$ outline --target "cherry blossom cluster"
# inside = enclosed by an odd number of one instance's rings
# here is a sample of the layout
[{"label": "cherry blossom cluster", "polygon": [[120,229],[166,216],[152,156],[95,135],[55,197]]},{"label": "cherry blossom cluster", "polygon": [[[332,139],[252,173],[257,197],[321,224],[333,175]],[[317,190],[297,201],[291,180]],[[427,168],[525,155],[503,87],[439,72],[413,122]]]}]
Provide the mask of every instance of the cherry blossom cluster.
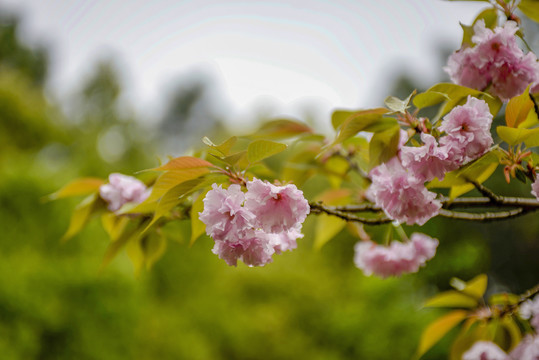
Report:
[{"label": "cherry blossom cluster", "polygon": [[448,60],[448,65],[445,69],[454,83],[483,91],[487,90],[505,101],[524,92],[528,85],[533,84],[533,91],[539,91],[539,64],[534,53],[530,52],[526,54],[519,48],[515,34],[519,31],[517,24],[513,21],[507,21],[503,27],[497,27],[493,30],[486,28],[484,20],[479,20],[474,26],[474,34],[472,38],[474,46],[462,48],[451,55]]},{"label": "cherry blossom cluster", "polygon": [[113,212],[119,210],[125,203],[141,203],[148,198],[150,191],[146,188],[145,184],[136,178],[118,173],[113,173],[109,175],[109,183],[100,186],[99,191],[100,197],[108,203],[108,209]]},{"label": "cherry blossom cluster", "polygon": [[422,133],[420,137],[423,145],[418,147],[406,146],[401,146],[397,155],[389,161],[371,170],[370,174],[372,182],[367,194],[376,204],[382,208],[388,217],[409,225],[416,224],[422,225],[431,218],[437,215],[441,207],[440,201],[436,200],[436,194],[427,190],[424,184],[436,178],[442,180],[446,172],[454,170],[466,163],[479,157],[487,151],[493,142],[490,132],[492,117],[488,105],[485,101],[468,96],[467,102],[461,106],[457,106],[443,118],[438,130],[444,134],[438,139],[428,133]]},{"label": "cherry blossom cluster", "polygon": [[512,350],[508,355],[494,343],[489,341],[478,341],[467,351],[463,355],[462,360],[535,360],[539,359],[539,336],[528,335],[523,338],[517,347]]},{"label": "cherry blossom cluster", "polygon": [[413,233],[407,243],[392,241],[389,246],[383,246],[370,241],[360,241],[355,246],[355,254],[354,259],[355,265],[363,271],[365,275],[369,276],[374,274],[382,278],[393,276],[398,276],[404,273],[410,273],[417,272],[421,266],[424,266],[427,261],[434,257],[438,244],[438,240],[421,233]]},{"label": "cherry blossom cluster", "polygon": [[215,245],[212,251],[229,265],[236,266],[239,259],[249,266],[263,266],[272,261],[273,254],[295,249],[297,245],[296,240],[304,236],[301,232],[302,224],[310,211],[310,207],[302,192],[294,185],[277,186],[255,178],[247,183],[247,193],[243,192],[240,185],[233,184],[224,190],[221,185],[214,184],[204,199],[204,211],[199,213],[199,217],[206,226],[206,233],[215,240]]},{"label": "cherry blossom cluster", "polygon": [[520,314],[522,318],[530,320],[530,324],[539,332],[539,296],[536,296],[533,300],[529,300],[523,303],[520,307]]}]

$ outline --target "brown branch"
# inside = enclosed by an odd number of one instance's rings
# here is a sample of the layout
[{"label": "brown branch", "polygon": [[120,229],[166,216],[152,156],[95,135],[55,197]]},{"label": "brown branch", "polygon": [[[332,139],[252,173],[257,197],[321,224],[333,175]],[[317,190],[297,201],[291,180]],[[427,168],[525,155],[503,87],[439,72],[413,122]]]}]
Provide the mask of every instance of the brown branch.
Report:
[{"label": "brown branch", "polygon": [[501,307],[497,307],[496,315],[499,317],[502,317],[506,315],[511,315],[517,312],[520,306],[525,302],[529,300],[539,293],[539,284],[538,284],[520,295],[517,303],[504,305]]},{"label": "brown branch", "polygon": [[474,213],[453,211],[444,209],[441,209],[439,213],[440,216],[448,218],[471,221],[486,222],[498,220],[502,220],[516,217],[521,216],[529,212],[521,208],[518,208],[506,211],[492,212]]},{"label": "brown branch", "polygon": [[311,213],[315,214],[319,214],[324,213],[330,215],[335,216],[342,219],[346,221],[357,222],[370,225],[379,225],[389,223],[393,221],[393,220],[384,215],[382,217],[374,218],[361,217],[344,211],[337,210],[337,208],[330,206],[326,206],[320,203],[310,203]]}]

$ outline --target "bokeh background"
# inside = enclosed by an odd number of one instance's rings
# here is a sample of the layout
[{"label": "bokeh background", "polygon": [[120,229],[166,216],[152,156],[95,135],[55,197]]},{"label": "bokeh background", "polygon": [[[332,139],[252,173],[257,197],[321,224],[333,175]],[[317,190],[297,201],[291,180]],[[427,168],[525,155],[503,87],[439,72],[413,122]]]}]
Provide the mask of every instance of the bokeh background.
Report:
[{"label": "bokeh background", "polygon": [[[136,276],[127,256],[122,254],[100,273],[99,269],[108,240],[97,219],[80,235],[64,244],[59,243],[77,199],[47,202],[42,199],[73,178],[84,176],[106,177],[111,171],[129,174],[155,166],[159,157],[179,155],[198,145],[202,136],[255,128],[260,121],[282,114],[295,116],[327,132],[332,107],[357,108],[380,105],[386,95],[406,96],[414,89],[422,90],[437,81],[447,80],[441,69],[448,54],[460,45],[459,21],[470,23],[481,7],[477,4],[430,1],[378,1],[296,2],[138,1],[5,1],[0,1],[0,359],[409,359],[415,350],[422,328],[441,312],[420,307],[425,298],[447,288],[452,276],[467,280],[480,273],[489,274],[489,292],[504,291],[521,292],[538,282],[539,226],[536,213],[512,221],[493,224],[475,224],[434,219],[420,230],[441,239],[437,256],[417,274],[387,280],[365,277],[352,263],[354,240],[344,231],[319,251],[312,250],[313,217],[305,223],[305,236],[297,250],[278,256],[266,268],[229,267],[210,252],[212,240],[204,236],[189,248],[188,229],[182,222],[170,228],[166,254],[148,271]],[[486,184],[504,194],[529,196],[529,186],[514,181],[508,187],[498,173]],[[428,352],[425,359],[445,359],[447,339]],[[526,35],[539,33],[536,25],[524,23]],[[530,37],[529,43],[537,49],[537,37]],[[306,189],[307,197],[316,190]]]}]

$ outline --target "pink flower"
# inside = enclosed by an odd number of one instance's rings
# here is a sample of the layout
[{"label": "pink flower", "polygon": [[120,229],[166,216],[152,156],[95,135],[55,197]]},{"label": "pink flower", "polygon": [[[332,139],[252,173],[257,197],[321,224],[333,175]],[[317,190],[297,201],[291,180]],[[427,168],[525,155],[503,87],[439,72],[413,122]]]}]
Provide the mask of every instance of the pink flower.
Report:
[{"label": "pink flower", "polygon": [[255,217],[250,211],[242,206],[245,199],[245,195],[241,190],[240,185],[233,184],[227,189],[222,189],[221,185],[212,184],[212,189],[207,194],[203,201],[204,203],[204,210],[199,215],[200,220],[206,224],[206,232],[215,240],[234,240],[239,237],[243,237],[248,230],[252,228]]},{"label": "pink flower", "polygon": [[283,232],[275,234],[270,235],[274,237],[272,243],[276,253],[279,254],[282,252],[292,250],[297,248],[297,244],[296,240],[299,238],[303,238],[304,235],[301,232],[301,225],[298,225],[290,230]]},{"label": "pink flower", "polygon": [[539,335],[531,336],[533,335],[528,335],[523,338],[519,344],[514,350],[510,352],[508,360],[535,360],[539,359]]},{"label": "pink flower", "polygon": [[204,211],[199,213],[199,217],[206,226],[206,232],[216,241],[212,251],[229,265],[236,266],[239,259],[249,266],[263,266],[272,261],[272,254],[294,249],[297,247],[296,239],[303,237],[301,230],[302,223],[310,209],[308,202],[304,199],[303,194],[293,185],[278,187],[255,179],[247,184],[248,192],[244,193],[239,185],[232,184],[226,190],[214,183],[204,199]]},{"label": "pink flower", "polygon": [[229,266],[236,266],[238,260],[242,260],[247,266],[263,266],[272,261],[272,256],[275,252],[274,245],[271,238],[266,233],[259,231],[250,231],[248,236],[242,238],[238,238],[233,241],[226,241],[216,240],[212,252],[217,255],[222,259],[226,261]]},{"label": "pink flower", "polygon": [[295,185],[275,186],[266,181],[262,181],[256,178],[247,183],[247,190],[245,206],[248,209],[255,215],[258,226],[267,232],[271,232],[275,233],[290,230],[298,224],[303,223],[310,211],[310,207],[301,190],[298,190]]},{"label": "pink flower", "polygon": [[439,128],[440,131],[444,131],[446,135],[440,138],[440,144],[446,148],[450,160],[454,163],[460,164],[477,158],[486,152],[493,142],[490,130],[492,119],[492,115],[486,102],[469,96],[467,101],[464,105],[455,107],[445,116]]},{"label": "pink flower", "polygon": [[404,169],[396,156],[388,162],[382,164],[371,170],[371,174],[372,183],[368,191],[368,197],[374,199],[375,203],[384,210],[387,216],[400,222],[404,222],[409,225],[416,224],[422,225],[431,218],[437,215],[441,207],[441,203],[435,199],[436,194],[427,190],[422,179],[415,177]]},{"label": "pink flower", "polygon": [[515,34],[518,30],[517,24],[512,21],[507,21],[503,27],[497,27],[493,30],[486,28],[484,21],[480,20],[474,25],[474,35],[471,40],[475,45],[474,47],[462,49],[452,54],[448,60],[448,65],[445,69],[455,83],[480,90],[484,90],[490,85],[489,91],[504,101],[522,93],[528,85],[533,84],[537,85],[539,81],[539,64],[535,55],[531,52],[525,55],[518,46]]},{"label": "pink flower", "polygon": [[117,173],[113,173],[109,175],[109,183],[100,186],[99,191],[101,198],[108,203],[108,209],[113,212],[118,210],[125,204],[130,202],[137,203],[141,203],[150,195],[144,183],[137,179],[132,177]]},{"label": "pink flower", "polygon": [[398,276],[405,273],[412,273],[416,271],[435,255],[436,249],[439,243],[437,239],[431,238],[424,234],[413,233],[409,242],[405,243],[394,241],[388,246],[382,246],[370,241],[360,241],[355,246],[355,252],[354,261],[356,266],[363,270],[364,274],[368,276],[374,274],[380,277],[385,278],[391,276]]},{"label": "pink flower", "polygon": [[507,354],[502,350],[494,343],[489,341],[478,341],[467,351],[462,355],[462,360],[507,360]]},{"label": "pink flower", "polygon": [[520,307],[520,315],[525,319],[530,319],[530,323],[535,329],[539,331],[539,296],[535,296],[534,300],[529,300],[523,303]]},{"label": "pink flower", "polygon": [[531,194],[534,195],[539,201],[539,175],[534,182],[533,182],[531,186],[532,188]]},{"label": "pink flower", "polygon": [[403,167],[408,169],[415,176],[424,181],[429,181],[436,177],[441,180],[444,178],[446,172],[454,170],[460,165],[451,158],[451,154],[447,146],[440,147],[433,136],[422,132],[421,137],[424,145],[419,147],[403,146],[401,149],[400,156]]}]

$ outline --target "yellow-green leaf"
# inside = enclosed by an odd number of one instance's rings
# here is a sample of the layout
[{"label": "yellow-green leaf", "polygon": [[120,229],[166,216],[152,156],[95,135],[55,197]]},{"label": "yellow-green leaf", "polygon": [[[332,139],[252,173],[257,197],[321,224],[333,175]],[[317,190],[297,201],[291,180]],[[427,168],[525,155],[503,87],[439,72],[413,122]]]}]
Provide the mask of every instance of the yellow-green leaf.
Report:
[{"label": "yellow-green leaf", "polygon": [[437,179],[432,180],[427,186],[429,188],[451,188],[450,198],[454,198],[463,194],[473,189],[475,187],[467,181],[470,179],[481,183],[487,180],[492,174],[498,165],[501,154],[500,155],[500,150],[496,149],[487,153],[480,158],[466,165],[461,168],[446,174],[444,180],[440,181]]},{"label": "yellow-green leaf", "polygon": [[354,113],[347,118],[342,124],[337,137],[334,143],[338,143],[356,135],[359,131],[379,132],[397,125],[396,119],[390,118],[385,118],[382,116],[390,111],[384,108],[378,108],[376,109],[366,110]]},{"label": "yellow-green leaf", "polygon": [[66,232],[60,241],[64,242],[70,239],[81,231],[91,218],[92,214],[104,207],[104,204],[96,194],[92,194],[86,198],[75,208],[71,217],[69,226]]},{"label": "yellow-green leaf", "polygon": [[516,128],[509,127],[505,126],[497,126],[496,130],[499,137],[508,144],[512,146],[525,142],[528,147],[532,147],[539,142],[539,128],[534,129]]},{"label": "yellow-green leaf", "polygon": [[511,350],[519,344],[522,338],[522,333],[518,325],[517,325],[513,316],[506,316],[501,319],[501,325],[506,331],[509,338],[509,351]]},{"label": "yellow-green leaf", "polygon": [[158,220],[165,215],[171,210],[180,202],[182,197],[189,193],[199,184],[202,182],[202,178],[195,178],[181,183],[168,190],[159,200],[152,220],[144,231],[145,232]]},{"label": "yellow-green leaf", "polygon": [[200,220],[199,215],[204,209],[204,205],[203,201],[208,191],[204,191],[206,192],[201,193],[193,203],[190,213],[191,229],[190,245],[193,245],[200,236],[205,233],[205,224]]},{"label": "yellow-green leaf", "polygon": [[247,159],[251,164],[257,162],[281,152],[285,150],[288,147],[284,144],[275,142],[267,140],[256,140],[249,144],[247,151]]},{"label": "yellow-green leaf", "polygon": [[531,109],[532,110],[534,105],[532,101],[529,96],[529,85],[523,94],[511,98],[507,104],[505,112],[505,118],[507,126],[511,128],[515,128],[525,121]]},{"label": "yellow-green leaf", "polygon": [[144,266],[149,270],[157,260],[161,258],[166,249],[167,243],[165,238],[156,234],[150,234],[147,236],[140,237],[135,240],[128,243],[126,249],[128,255],[134,266],[135,274],[138,275]]},{"label": "yellow-green leaf", "polygon": [[100,272],[114,259],[121,249],[123,249],[128,243],[132,241],[136,241],[140,235],[143,228],[144,228],[148,221],[142,221],[135,225],[130,227],[121,233],[117,240],[110,243],[106,250],[100,268]]},{"label": "yellow-green leaf", "polygon": [[313,130],[307,124],[297,121],[286,119],[277,119],[265,123],[252,135],[248,137],[253,138],[261,138],[284,139],[298,136],[300,135],[313,133]]},{"label": "yellow-green leaf", "polygon": [[172,159],[166,164],[156,168],[152,169],[157,171],[174,170],[180,170],[201,168],[214,167],[214,165],[209,162],[205,160],[194,157],[188,156],[183,156]]},{"label": "yellow-green leaf", "polygon": [[375,133],[370,141],[369,150],[369,166],[371,169],[380,164],[386,162],[395,156],[398,150],[400,134],[400,127],[396,125],[384,131]]},{"label": "yellow-green leaf", "polygon": [[47,196],[48,200],[54,200],[62,198],[82,195],[86,195],[98,191],[100,186],[104,184],[104,180],[99,178],[88,177],[86,178],[80,178],[72,181],[64,186],[56,192]]},{"label": "yellow-green leaf", "polygon": [[101,217],[103,227],[109,236],[112,241],[116,241],[124,230],[129,221],[129,218],[124,216],[118,216],[113,213],[104,213]]},{"label": "yellow-green leaf", "polygon": [[439,104],[450,99],[447,95],[443,93],[434,91],[428,91],[419,94],[414,97],[413,102],[414,106],[419,109]]},{"label": "yellow-green leaf", "polygon": [[453,290],[443,292],[432,297],[423,305],[426,307],[445,307],[468,308],[475,308],[478,304],[477,300],[467,295]]},{"label": "yellow-green leaf", "polygon": [[471,280],[466,283],[465,287],[461,291],[462,293],[467,294],[479,300],[482,298],[486,290],[488,282],[487,274],[480,274]]},{"label": "yellow-green leaf", "polygon": [[318,250],[335,236],[343,229],[347,222],[343,220],[334,216],[330,216],[325,214],[321,214],[317,216],[316,223],[316,229],[314,241],[314,249]]},{"label": "yellow-green leaf", "polygon": [[517,304],[520,300],[520,297],[517,295],[509,293],[499,293],[501,294],[496,294],[492,295],[489,299],[489,304],[496,305],[513,305]]},{"label": "yellow-green leaf", "polygon": [[526,16],[535,21],[539,23],[539,0],[521,0],[518,6],[518,7]]},{"label": "yellow-green leaf", "polygon": [[468,313],[464,310],[455,310],[439,318],[430,324],[422,333],[418,349],[416,354],[418,358],[422,356],[444,336],[452,329],[467,317]]},{"label": "yellow-green leaf", "polygon": [[402,100],[396,97],[392,96],[388,96],[384,101],[385,105],[390,109],[395,112],[405,113],[406,109],[408,109],[411,98],[415,95],[416,91],[415,89],[405,100]]},{"label": "yellow-green leaf", "polygon": [[484,20],[486,29],[487,28],[493,29],[497,24],[497,20],[498,16],[497,13],[497,9],[493,8],[489,8],[482,11],[475,19],[472,25],[468,26],[461,24],[461,26],[463,29],[463,36],[462,45],[472,46],[473,44],[471,40],[474,33],[473,28],[475,24],[476,24],[478,20]]}]

